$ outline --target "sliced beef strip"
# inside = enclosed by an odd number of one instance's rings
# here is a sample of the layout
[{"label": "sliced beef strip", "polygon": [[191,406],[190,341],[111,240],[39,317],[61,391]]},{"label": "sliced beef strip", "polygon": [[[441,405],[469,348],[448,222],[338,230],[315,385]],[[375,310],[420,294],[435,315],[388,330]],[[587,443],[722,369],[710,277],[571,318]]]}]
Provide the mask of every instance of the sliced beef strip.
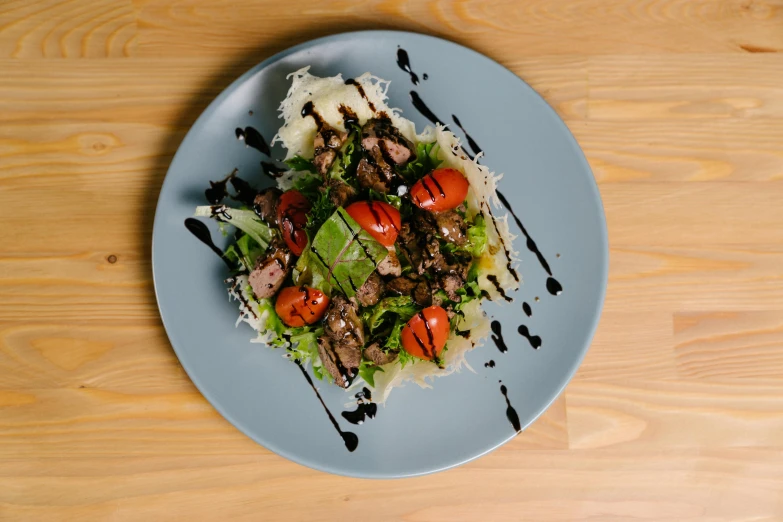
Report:
[{"label": "sliced beef strip", "polygon": [[364,335],[363,324],[357,313],[356,306],[343,296],[337,294],[333,298],[324,318],[324,330],[326,334],[333,342],[343,346],[361,348],[364,344]]},{"label": "sliced beef strip", "polygon": [[373,272],[358,291],[355,297],[362,306],[371,306],[377,304],[385,289],[385,286],[383,280],[377,272]]},{"label": "sliced beef strip", "polygon": [[337,157],[337,152],[343,145],[347,137],[347,133],[340,132],[325,124],[318,131],[314,140],[314,163],[319,173],[325,177]]},{"label": "sliced beef strip", "polygon": [[253,203],[253,208],[256,213],[265,223],[271,227],[277,227],[277,206],[279,199],[283,192],[275,187],[271,187],[261,190],[255,197]]},{"label": "sliced beef strip", "polygon": [[383,276],[390,276],[399,277],[401,274],[401,264],[394,249],[389,249],[389,252],[387,256],[377,267],[377,272]]},{"label": "sliced beef strip", "polygon": [[356,347],[349,349],[334,343],[326,336],[322,336],[317,339],[318,345],[318,352],[323,366],[334,379],[336,384],[344,388],[349,386],[351,382],[358,372],[358,367],[361,361],[361,350]]},{"label": "sliced beef strip", "polygon": [[444,290],[450,300],[457,302],[461,300],[460,296],[455,293],[460,288],[464,286],[464,281],[458,274],[442,274],[437,279],[438,285]]},{"label": "sliced beef strip", "polygon": [[256,297],[260,299],[273,297],[280,288],[290,272],[292,267],[292,256],[288,248],[282,245],[273,245],[265,256],[261,256],[257,261],[255,266],[249,275],[248,280]]},{"label": "sliced beef strip", "polygon": [[389,188],[388,186],[382,178],[379,170],[376,166],[369,162],[367,158],[362,158],[357,166],[357,178],[360,185],[364,188],[372,189],[382,193],[388,192]]},{"label": "sliced beef strip", "polygon": [[419,274],[423,274],[427,269],[423,266],[424,256],[421,248],[418,244],[419,239],[413,231],[408,223],[404,223],[401,228],[398,237],[398,242],[401,248],[401,252],[405,257],[409,265]]},{"label": "sliced beef strip", "polygon": [[434,214],[434,217],[439,235],[446,241],[460,245],[464,244],[466,240],[466,233],[467,227],[463,218],[456,212],[452,210]]},{"label": "sliced beef strip", "polygon": [[386,283],[386,288],[387,292],[397,295],[412,295],[419,282],[404,276],[402,277],[398,277]]},{"label": "sliced beef strip", "polygon": [[379,342],[372,343],[363,350],[364,357],[379,366],[390,363],[396,360],[399,355],[399,351],[392,351],[386,352],[382,350]]},{"label": "sliced beef strip", "polygon": [[333,150],[327,149],[322,152],[314,157],[313,162],[315,166],[317,171],[324,177],[326,177],[330,169],[337,157],[337,153]]},{"label": "sliced beef strip", "polygon": [[396,127],[394,127],[389,119],[381,118],[374,118],[365,123],[362,129],[362,146],[366,151],[370,151],[377,147],[392,162],[398,165],[403,165],[415,157],[413,144],[402,135]]},{"label": "sliced beef strip", "polygon": [[348,184],[342,181],[336,179],[332,179],[327,183],[330,189],[329,196],[332,203],[337,207],[345,207],[354,201],[357,195],[356,190]]},{"label": "sliced beef strip", "polygon": [[432,305],[432,292],[428,283],[425,279],[421,279],[417,284],[413,291],[412,296],[413,299],[416,304],[422,307],[428,307]]}]

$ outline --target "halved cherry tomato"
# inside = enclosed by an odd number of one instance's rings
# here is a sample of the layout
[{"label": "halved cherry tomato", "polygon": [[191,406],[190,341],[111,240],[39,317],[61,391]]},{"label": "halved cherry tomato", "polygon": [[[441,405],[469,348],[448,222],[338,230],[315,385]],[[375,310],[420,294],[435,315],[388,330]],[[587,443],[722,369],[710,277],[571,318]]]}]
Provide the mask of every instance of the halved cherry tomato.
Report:
[{"label": "halved cherry tomato", "polygon": [[285,324],[292,327],[300,327],[308,324],[312,324],[321,319],[324,315],[331,300],[324,293],[319,290],[309,287],[303,286],[301,287],[287,287],[281,290],[277,297],[275,305],[275,310]]},{"label": "halved cherry tomato", "polygon": [[386,203],[378,201],[361,201],[349,205],[345,210],[358,224],[380,243],[387,247],[393,246],[398,235],[401,225],[401,219],[399,211],[392,206]]},{"label": "halved cherry tomato", "polygon": [[311,207],[310,202],[299,192],[295,190],[289,190],[281,195],[278,203],[277,210],[278,223],[282,233],[283,238],[290,249],[296,256],[300,256],[307,244],[308,239],[304,228],[307,222],[307,213]]},{"label": "halved cherry tomato", "polygon": [[445,346],[449,333],[449,321],[446,311],[438,306],[431,306],[423,310],[410,319],[402,329],[401,336],[403,348],[410,354],[423,359],[437,362]]},{"label": "halved cherry tomato", "polygon": [[440,168],[426,175],[411,188],[410,195],[413,202],[420,208],[433,212],[441,212],[458,207],[466,198],[469,186],[468,182],[462,173],[454,169],[448,168]]}]

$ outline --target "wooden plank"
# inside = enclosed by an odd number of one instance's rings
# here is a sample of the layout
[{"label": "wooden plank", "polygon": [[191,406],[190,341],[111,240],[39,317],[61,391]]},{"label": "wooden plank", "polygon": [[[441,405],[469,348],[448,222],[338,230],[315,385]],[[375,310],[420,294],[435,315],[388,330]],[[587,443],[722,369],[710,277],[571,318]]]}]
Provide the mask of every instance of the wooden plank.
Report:
[{"label": "wooden plank", "polygon": [[736,118],[713,120],[699,119],[676,121],[661,119],[656,120],[646,119],[630,109],[623,120],[607,120],[569,121],[569,126],[587,156],[596,179],[602,184],[644,182],[775,181],[783,181],[783,118],[760,118],[752,119]]},{"label": "wooden plank", "polygon": [[137,23],[132,0],[91,0],[87,1],[57,0],[52,1],[8,0],[0,4],[0,56],[26,59],[47,58],[119,58],[133,55],[136,50]]},{"label": "wooden plank", "polygon": [[594,119],[656,119],[676,121],[687,119],[705,119],[783,117],[783,55],[776,53],[750,55],[742,56],[720,54],[675,56],[661,55],[641,57],[623,56],[591,57],[588,64],[589,78],[589,90],[588,115]]},{"label": "wooden plank", "polygon": [[[780,494],[783,484],[779,470],[783,462],[781,451],[761,448],[735,448],[720,450],[644,450],[518,451],[496,452],[466,466],[437,475],[395,481],[383,480],[369,481],[329,475],[293,465],[272,455],[249,455],[31,459],[27,460],[0,460],[0,508],[9,519],[95,519],[130,520],[167,518],[173,514],[184,519],[298,520],[331,521],[337,516],[370,520],[426,522],[488,520],[498,521],[539,520],[567,521],[584,520],[625,520],[642,517],[653,520],[708,520],[712,521],[775,520],[783,516]],[[747,478],[737,481],[738,472]]]},{"label": "wooden plank", "polygon": [[783,379],[783,310],[763,310],[765,311],[677,313],[674,317],[674,347],[678,376],[683,379],[705,382],[759,382],[780,383]]},{"label": "wooden plank", "polygon": [[752,379],[728,384],[675,380],[629,379],[619,370],[614,378],[599,382],[574,380],[567,390],[569,442],[572,448],[678,448],[777,447],[780,443],[779,435],[783,427],[783,383],[758,383]]},{"label": "wooden plank", "polygon": [[315,4],[302,0],[292,0],[282,10],[260,2],[235,3],[228,0],[188,0],[172,5],[164,0],[139,2],[139,32],[138,53],[143,56],[248,55],[266,56],[297,43],[328,34],[365,29],[401,29],[437,35],[463,43],[503,61],[523,56],[563,54],[730,53],[742,54],[783,50],[783,35],[780,31],[783,15],[778,0],[748,2],[740,1],[702,0],[697,3],[663,0],[642,3],[620,2],[609,4],[600,0],[557,0],[516,3],[505,1],[488,3],[481,0],[429,2],[343,1],[329,0]]},{"label": "wooden plank", "polygon": [[[783,309],[783,249],[776,245],[703,247],[694,239],[695,246],[649,246],[611,247],[609,283],[604,311],[658,312],[663,311],[753,311],[763,307]],[[645,227],[639,227],[637,240],[640,244],[649,233]]]}]

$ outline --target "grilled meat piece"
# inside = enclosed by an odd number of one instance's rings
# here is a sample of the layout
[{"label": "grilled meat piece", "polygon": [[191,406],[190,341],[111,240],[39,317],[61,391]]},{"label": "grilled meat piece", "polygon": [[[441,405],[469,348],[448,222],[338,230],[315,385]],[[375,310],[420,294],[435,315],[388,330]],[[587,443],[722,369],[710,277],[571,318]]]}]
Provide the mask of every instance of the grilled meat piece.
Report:
[{"label": "grilled meat piece", "polygon": [[386,352],[382,350],[379,342],[375,342],[364,348],[363,353],[365,358],[380,366],[390,363],[396,360],[399,354],[399,351],[392,351]]},{"label": "grilled meat piece", "polygon": [[356,294],[356,298],[362,306],[371,306],[377,304],[385,289],[385,285],[383,280],[377,272],[373,272],[368,278]]},{"label": "grilled meat piece", "polygon": [[249,275],[248,280],[256,297],[260,299],[273,297],[281,287],[290,272],[292,268],[292,256],[290,250],[282,244],[273,244],[267,254],[258,259],[255,266]]},{"label": "grilled meat piece", "polygon": [[275,187],[271,187],[261,190],[255,197],[253,203],[254,212],[268,225],[273,228],[277,227],[277,206],[279,199],[283,192]]},{"label": "grilled meat piece", "polygon": [[387,257],[380,263],[378,265],[376,271],[383,276],[390,276],[399,277],[401,274],[401,265],[394,249],[390,247]]},{"label": "grilled meat piece", "polygon": [[357,307],[350,301],[341,295],[337,295],[332,298],[330,306],[325,315],[324,320],[324,331],[333,343],[348,347],[361,348],[364,344],[364,335],[363,324],[357,313]]},{"label": "grilled meat piece", "polygon": [[457,212],[451,210],[435,214],[434,217],[438,233],[444,240],[459,245],[463,245],[466,240],[466,235],[467,227],[465,221]]},{"label": "grilled meat piece", "polygon": [[333,342],[326,336],[322,336],[318,338],[318,350],[319,356],[324,367],[334,379],[337,385],[345,388],[349,386],[351,382],[358,373],[358,368],[361,362],[361,349],[357,347],[348,347]]},{"label": "grilled meat piece", "polygon": [[327,183],[330,189],[329,196],[332,203],[337,207],[345,207],[355,199],[357,194],[355,189],[345,182],[336,179],[332,179]]},{"label": "grilled meat piece", "polygon": [[393,126],[390,120],[385,118],[374,118],[365,123],[362,129],[362,147],[368,152],[377,147],[388,160],[398,165],[403,165],[415,157],[413,144],[402,135],[397,128]]}]

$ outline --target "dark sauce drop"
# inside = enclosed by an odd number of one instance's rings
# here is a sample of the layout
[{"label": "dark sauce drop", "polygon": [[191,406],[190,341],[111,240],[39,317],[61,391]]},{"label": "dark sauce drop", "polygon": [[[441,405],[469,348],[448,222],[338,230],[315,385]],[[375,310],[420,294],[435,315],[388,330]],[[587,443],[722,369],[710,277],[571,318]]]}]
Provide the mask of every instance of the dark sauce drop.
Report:
[{"label": "dark sauce drop", "polygon": [[505,398],[507,406],[506,415],[516,432],[521,432],[521,425],[519,417],[516,411],[512,406],[508,397],[508,393],[507,389],[505,385],[501,385],[500,390]]},{"label": "dark sauce drop", "polygon": [[530,306],[527,302],[523,302],[523,303],[522,307],[525,314],[529,317],[533,316],[532,315],[532,310]]},{"label": "dark sauce drop", "polygon": [[416,91],[410,91],[410,95],[411,101],[414,107],[426,118],[434,124],[444,124],[426,105],[419,96]]},{"label": "dark sauce drop", "polygon": [[496,365],[494,360],[491,360],[487,362],[483,365],[487,368],[494,368],[495,366]]},{"label": "dark sauce drop", "polygon": [[359,439],[354,433],[342,431],[337,421],[328,408],[314,384],[311,377],[303,367],[299,361],[295,359],[294,361],[297,365],[313,390],[317,396],[329,418],[335,428],[342,438],[348,451],[353,452],[358,446]]},{"label": "dark sauce drop", "polygon": [[211,233],[206,225],[200,221],[194,218],[187,218],[184,222],[186,228],[198,239],[207,246],[221,258],[228,267],[232,270],[236,268],[232,262],[224,256],[223,251],[215,245],[211,237]]},{"label": "dark sauce drop", "polygon": [[460,121],[456,115],[452,115],[453,120],[455,123],[462,131],[465,134],[468,144],[475,155],[483,151],[482,150],[472,137],[469,135],[462,125]]},{"label": "dark sauce drop", "polygon": [[401,69],[409,74],[411,80],[414,85],[418,85],[419,82],[418,77],[411,67],[408,54],[404,49],[398,47],[397,54],[397,64]]},{"label": "dark sauce drop", "polygon": [[341,113],[346,131],[349,131],[352,125],[359,125],[359,121],[358,117],[350,108],[345,105],[341,104],[338,110]]},{"label": "dark sauce drop", "polygon": [[506,294],[504,290],[501,286],[496,276],[494,275],[488,275],[487,278],[495,287],[497,292],[508,302],[512,302],[514,300]]},{"label": "dark sauce drop", "polygon": [[422,79],[426,81],[429,77],[427,73],[425,73],[422,75]]},{"label": "dark sauce drop", "polygon": [[532,347],[537,350],[542,344],[542,340],[540,336],[535,335],[531,335],[526,325],[520,325],[518,328],[518,333],[527,339]]},{"label": "dark sauce drop", "polygon": [[500,352],[504,353],[508,351],[508,348],[504,341],[502,334],[501,325],[499,321],[493,320],[491,323],[491,329],[493,333],[492,338]]},{"label": "dark sauce drop", "polygon": [[323,120],[320,115],[315,109],[312,101],[308,101],[303,107],[301,112],[302,118],[306,117],[311,116],[314,120],[318,129],[322,128],[324,124]]},{"label": "dark sauce drop", "polygon": [[254,198],[258,191],[251,186],[248,182],[235,176],[230,179],[231,184],[236,191],[236,195],[232,198],[252,208]]},{"label": "dark sauce drop", "polygon": [[368,99],[366,94],[363,88],[363,86],[354,79],[349,79],[344,80],[346,85],[351,85],[355,86],[360,95],[368,104],[368,106],[372,112],[376,111],[374,104]]},{"label": "dark sauce drop", "polygon": [[241,128],[236,128],[235,132],[236,138],[245,142],[246,146],[252,147],[258,150],[265,155],[270,156],[271,152],[268,144],[260,132],[253,127],[248,126],[243,129]]},{"label": "dark sauce drop", "polygon": [[563,289],[560,283],[553,277],[549,277],[546,282],[546,288],[551,294],[556,296],[562,293]]},{"label": "dark sauce drop", "polygon": [[237,175],[238,169],[235,168],[232,172],[223,179],[219,181],[209,181],[211,187],[205,190],[205,197],[210,204],[215,205],[221,202],[228,195],[227,188],[227,182]]},{"label": "dark sauce drop", "polygon": [[362,424],[367,418],[371,419],[375,417],[377,413],[377,404],[372,402],[371,401],[371,393],[369,389],[365,387],[365,388],[354,396],[357,400],[357,409],[354,411],[346,411],[342,412],[342,416],[349,422],[353,424]]},{"label": "dark sauce drop", "polygon": [[[512,267],[511,262],[511,254],[502,236],[498,233],[498,238],[504,251],[506,259],[506,266],[507,270],[514,278],[518,282],[520,281],[519,276],[516,270]],[[486,207],[489,214],[494,227],[497,232],[498,230],[497,221],[488,204],[487,203]],[[483,211],[481,211],[482,217],[483,215]],[[482,201],[482,207],[484,204]]]},{"label": "dark sauce drop", "polygon": [[551,268],[543,255],[538,248],[537,245],[513,210],[510,204],[503,194],[499,191],[497,191],[497,195],[503,204],[511,214],[520,230],[526,238],[526,245],[529,251],[533,252],[541,265],[549,275],[550,277],[547,281],[547,288],[553,295],[557,295],[562,291],[562,287],[558,281],[553,278]]},{"label": "dark sauce drop", "polygon": [[261,165],[264,174],[270,178],[275,180],[280,177],[286,170],[286,169],[275,164],[270,162],[263,162],[262,160]]}]

